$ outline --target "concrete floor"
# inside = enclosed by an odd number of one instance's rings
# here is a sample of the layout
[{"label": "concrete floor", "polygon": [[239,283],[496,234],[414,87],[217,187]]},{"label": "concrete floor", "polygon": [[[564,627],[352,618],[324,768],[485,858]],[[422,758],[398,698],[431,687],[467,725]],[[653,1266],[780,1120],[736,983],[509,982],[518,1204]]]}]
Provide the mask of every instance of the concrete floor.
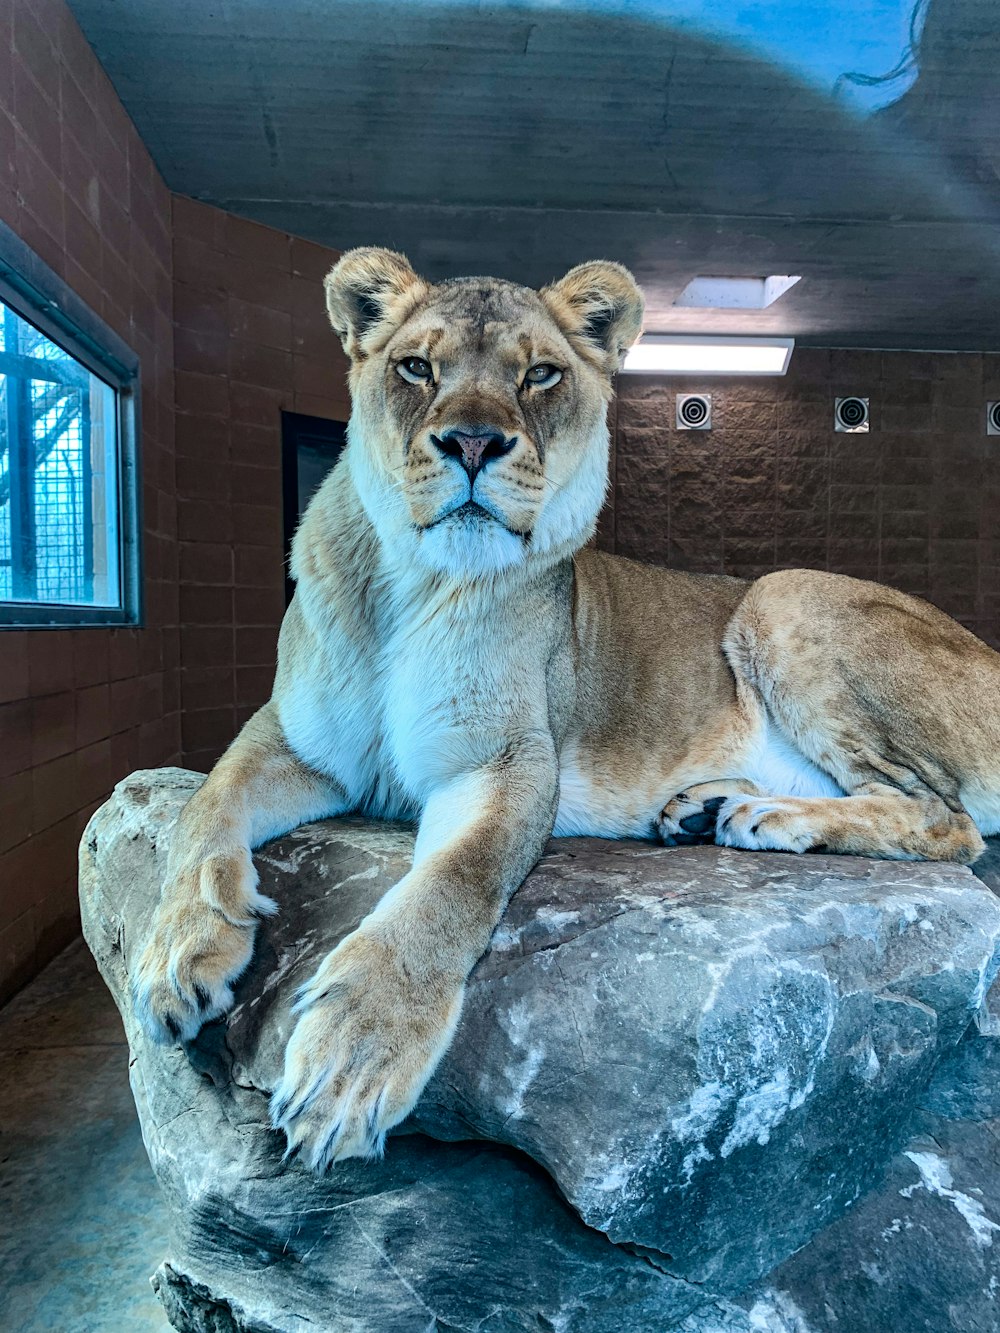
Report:
[{"label": "concrete floor", "polygon": [[142,1142],[128,1081],[128,1050],[117,1012],[83,941],[76,941],[0,1012],[0,1329],[8,1333],[163,1333],[170,1328],[149,1285],[149,1277],[167,1250],[165,1215]]}]

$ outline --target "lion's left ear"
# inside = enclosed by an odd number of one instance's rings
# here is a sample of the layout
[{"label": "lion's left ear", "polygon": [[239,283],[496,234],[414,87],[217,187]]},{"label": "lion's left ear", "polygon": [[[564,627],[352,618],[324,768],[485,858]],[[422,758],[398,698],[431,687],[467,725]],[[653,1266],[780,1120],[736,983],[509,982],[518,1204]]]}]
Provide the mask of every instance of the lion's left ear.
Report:
[{"label": "lion's left ear", "polygon": [[626,352],[641,332],[645,300],[632,274],[622,265],[609,261],[593,261],[573,267],[561,280],[542,289],[540,295],[564,332],[578,343],[584,352],[598,352],[607,371],[612,374],[618,370]]},{"label": "lion's left ear", "polygon": [[399,327],[428,289],[428,284],[416,274],[404,255],[379,247],[360,247],[346,252],[325,278],[325,287],[328,313],[332,326],[339,336],[349,357],[355,361],[366,349],[365,345],[380,326]]}]

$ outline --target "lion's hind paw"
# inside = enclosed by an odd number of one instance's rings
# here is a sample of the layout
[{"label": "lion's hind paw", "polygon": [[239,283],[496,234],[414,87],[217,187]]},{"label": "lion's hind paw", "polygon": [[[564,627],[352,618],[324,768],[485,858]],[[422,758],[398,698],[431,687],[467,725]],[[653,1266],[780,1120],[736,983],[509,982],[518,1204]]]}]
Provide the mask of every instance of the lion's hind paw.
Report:
[{"label": "lion's hind paw", "polygon": [[794,798],[759,797],[755,798],[735,797],[726,801],[719,812],[717,839],[720,845],[751,850],[779,850],[799,853],[819,849],[823,844],[823,835],[810,808],[815,802],[799,801]]},{"label": "lion's hind paw", "polygon": [[718,814],[726,798],[722,796],[715,796],[702,800],[685,792],[677,795],[662,810],[657,820],[657,830],[662,842],[668,846],[685,846],[714,843],[716,839],[716,826]]}]

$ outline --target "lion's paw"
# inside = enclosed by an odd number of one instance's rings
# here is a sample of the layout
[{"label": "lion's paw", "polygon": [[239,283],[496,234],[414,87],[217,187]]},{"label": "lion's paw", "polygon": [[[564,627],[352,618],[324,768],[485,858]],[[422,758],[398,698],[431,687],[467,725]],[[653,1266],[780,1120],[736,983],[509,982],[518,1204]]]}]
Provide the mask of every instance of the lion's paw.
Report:
[{"label": "lion's paw", "polygon": [[793,799],[739,796],[727,799],[719,809],[716,830],[716,840],[720,845],[751,850],[780,850],[800,853],[819,849],[822,840],[813,818]]},{"label": "lion's paw", "polygon": [[271,1122],[286,1135],[289,1156],[299,1153],[313,1170],[323,1173],[332,1163],[353,1157],[369,1158],[382,1155],[386,1133],[408,1115],[451,1040],[461,1008],[464,985],[458,980],[413,975],[390,942],[362,926],[336,948],[300,992],[294,1011],[300,1014],[287,1048],[283,1076],[271,1099]]},{"label": "lion's paw", "polygon": [[232,985],[250,962],[257,919],[277,910],[276,904],[256,891],[257,876],[248,850],[210,857],[192,869],[182,871],[165,889],[149,938],[141,954],[133,983],[135,1009],[148,1035],[164,1045],[192,1039],[202,1026],[233,1007]]},{"label": "lion's paw", "polygon": [[680,846],[711,843],[715,842],[717,815],[726,798],[721,795],[702,800],[683,791],[669,801],[660,814],[656,822],[660,839],[666,846]]}]

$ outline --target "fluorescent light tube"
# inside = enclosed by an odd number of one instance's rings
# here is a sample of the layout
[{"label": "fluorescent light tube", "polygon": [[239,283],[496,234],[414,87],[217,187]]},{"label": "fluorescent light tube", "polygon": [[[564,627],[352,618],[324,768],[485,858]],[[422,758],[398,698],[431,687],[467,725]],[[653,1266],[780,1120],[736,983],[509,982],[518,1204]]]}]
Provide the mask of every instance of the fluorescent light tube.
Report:
[{"label": "fluorescent light tube", "polygon": [[653,334],[645,336],[627,353],[622,370],[628,373],[651,373],[684,375],[713,374],[743,375],[785,375],[795,340],[788,338],[723,337]]}]

